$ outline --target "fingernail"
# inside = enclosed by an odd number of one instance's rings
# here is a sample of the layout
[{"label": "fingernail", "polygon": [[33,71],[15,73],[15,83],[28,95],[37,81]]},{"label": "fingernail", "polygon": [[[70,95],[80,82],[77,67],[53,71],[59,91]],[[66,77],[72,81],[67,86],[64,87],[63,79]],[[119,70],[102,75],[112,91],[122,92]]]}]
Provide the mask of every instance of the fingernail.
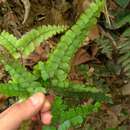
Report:
[{"label": "fingernail", "polygon": [[43,124],[47,124],[46,125],[50,124],[50,123],[52,119],[52,115],[48,112],[44,113],[42,116],[42,120]]},{"label": "fingernail", "polygon": [[38,106],[42,104],[44,99],[43,100],[43,95],[41,93],[37,93],[39,94],[36,94],[31,97],[30,98],[31,101],[33,106]]},{"label": "fingernail", "polygon": [[52,105],[48,102],[50,101],[45,100],[47,101],[45,102],[41,112],[45,112],[50,110],[51,106]]}]

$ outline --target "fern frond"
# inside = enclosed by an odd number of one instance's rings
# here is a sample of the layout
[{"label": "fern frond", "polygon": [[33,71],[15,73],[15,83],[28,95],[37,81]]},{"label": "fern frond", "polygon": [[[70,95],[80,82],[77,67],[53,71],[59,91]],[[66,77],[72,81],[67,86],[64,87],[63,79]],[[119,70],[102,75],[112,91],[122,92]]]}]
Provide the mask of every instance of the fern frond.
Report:
[{"label": "fern frond", "polygon": [[0,84],[0,93],[1,93],[7,96],[14,96],[23,97],[21,98],[25,97],[24,98],[29,96],[29,94],[26,90],[25,92],[25,89],[20,88],[19,84],[11,83],[5,83],[7,84],[3,83],[5,84]]},{"label": "fern frond", "polygon": [[16,60],[12,57],[11,57],[9,53],[4,49],[4,50],[0,52],[0,63],[4,65],[5,69],[10,75],[13,81],[17,82],[21,82],[28,81],[31,79],[33,81],[37,79],[37,77],[32,74],[30,73],[32,72],[28,72],[24,66],[22,65]]},{"label": "fern frond", "polygon": [[12,56],[16,57],[14,56],[18,55],[18,50],[17,52],[16,44],[17,40],[16,37],[15,37],[11,34],[10,34],[7,32],[3,31],[0,35],[0,45],[1,45],[7,49],[10,53],[11,55],[12,53]]},{"label": "fern frond", "polygon": [[71,92],[77,92],[82,93],[82,92],[86,93],[90,92],[93,93],[97,93],[102,91],[98,89],[92,85],[86,85],[78,83],[75,83],[67,81],[68,80],[61,82],[63,81],[55,80],[56,79],[52,80],[52,86],[55,87],[59,87],[60,89],[64,89]]},{"label": "fern frond", "polygon": [[52,80],[51,83],[50,87],[51,86],[52,86],[51,88],[55,90],[53,91],[58,91],[59,89],[59,92],[64,92],[63,96],[67,93],[65,92],[69,93],[73,92],[74,95],[74,92],[77,96],[78,97],[79,95],[79,98],[81,94],[85,96],[86,97],[90,97],[95,100],[98,101],[102,102],[103,101],[109,102],[110,103],[112,102],[110,97],[105,94],[102,89],[97,88],[95,85],[87,85],[79,83],[75,83],[67,81],[61,82],[57,80]]},{"label": "fern frond", "polygon": [[59,127],[58,130],[68,130],[70,128],[81,125],[83,122],[83,118],[80,116],[76,116],[72,118],[63,122]]},{"label": "fern frond", "polygon": [[45,81],[48,81],[50,85],[48,86],[56,90],[60,89],[74,92],[83,93],[81,92],[92,93],[97,93],[102,91],[100,90],[99,90],[95,87],[91,85],[86,85],[73,83],[68,81],[68,74],[70,70],[70,63],[71,59],[74,55],[77,50],[83,42],[85,38],[89,33],[90,29],[96,24],[97,18],[99,16],[104,4],[104,0],[98,0],[90,6],[90,8],[85,11],[85,12],[79,19],[76,23],[76,24],[72,26],[72,28],[67,31],[64,36],[62,36],[56,48],[52,54],[50,54],[49,59],[45,63],[40,61],[36,67],[38,69],[34,72],[40,73],[38,72],[40,71],[42,79]]},{"label": "fern frond", "polygon": [[97,112],[99,109],[101,105],[99,102],[96,102],[93,106],[92,104],[88,105],[83,105],[72,108],[68,108],[68,107],[63,101],[60,97],[56,97],[56,98],[53,104],[52,111],[53,116],[52,125],[55,126],[57,125],[55,124],[60,124],[58,128],[58,130],[67,130],[72,127],[81,125],[84,119],[89,115],[94,112]]},{"label": "fern frond", "polygon": [[[61,120],[59,120],[61,118],[58,118],[62,115],[60,114],[63,113],[67,108],[67,106],[64,102],[61,97],[57,96],[56,96],[54,101],[52,105],[52,114],[53,116],[52,121],[52,125],[56,125],[58,120],[60,123]],[[57,112],[57,110],[58,110],[58,111]]]},{"label": "fern frond", "polygon": [[118,63],[121,64],[124,70],[128,77],[129,75],[130,77],[130,43],[128,38],[127,40],[120,43],[118,47],[119,52],[120,56],[118,60]]},{"label": "fern frond", "polygon": [[41,129],[44,130],[57,130],[56,127],[50,126],[45,126]]},{"label": "fern frond", "polygon": [[9,73],[11,77],[14,82],[19,82],[17,83],[22,82],[26,82],[30,81],[30,78],[32,82],[33,81],[37,79],[37,77],[36,77],[29,72],[21,65],[16,62],[15,63],[3,65],[5,66],[5,70]]},{"label": "fern frond", "polygon": [[35,93],[40,92],[44,92],[45,94],[45,90],[41,85],[41,84],[37,82],[25,83],[26,82],[22,83],[18,83],[12,82],[10,79],[9,83],[4,84],[0,84],[0,93],[1,93],[7,96],[16,96],[23,99],[23,98],[27,98]]},{"label": "fern frond", "polygon": [[100,49],[101,49],[101,53],[104,54],[109,57],[110,56],[112,55],[113,47],[112,43],[109,39],[104,37],[99,37],[101,38],[96,39],[96,42]]},{"label": "fern frond", "polygon": [[82,92],[80,93],[84,92],[89,93],[87,92],[96,93],[100,92],[102,91],[98,89],[93,85],[87,85],[75,83],[70,83],[69,86],[69,88],[73,90],[75,92],[80,92],[78,93]]},{"label": "fern frond", "polygon": [[45,26],[44,24],[44,26],[36,28],[37,29],[33,29],[29,32],[23,36],[18,40],[11,34],[10,34],[7,32],[3,31],[0,35],[0,45],[1,45],[7,49],[10,53],[10,55],[11,53],[13,57],[17,59],[18,58],[22,55],[21,54],[26,58],[31,52],[33,52],[36,47],[40,45],[41,42],[43,42],[54,35],[64,32],[67,28],[67,26],[61,26],[51,25]]},{"label": "fern frond", "polygon": [[70,109],[62,113],[61,114],[61,122],[63,122],[63,121],[71,119],[75,117],[80,116],[83,118],[87,118],[85,117],[87,116],[91,113],[98,111],[99,107],[100,109],[101,104],[98,102],[93,105],[89,104],[91,105],[82,105],[74,108],[70,108]]},{"label": "fern frond", "polygon": [[130,43],[128,38],[125,42],[124,40],[122,44],[122,41],[119,46],[118,47],[118,48],[120,52],[120,54],[126,53],[126,51],[128,51],[130,47]]},{"label": "fern frond", "polygon": [[[49,76],[52,77],[55,75],[56,78],[63,80],[66,78],[67,78],[68,73],[70,69],[70,68],[69,64],[71,59],[74,55],[77,50],[83,42],[86,36],[88,36],[90,29],[96,24],[97,18],[99,16],[104,4],[104,0],[96,0],[96,2],[89,6],[91,7],[84,12],[79,19],[76,23],[76,24],[71,27],[65,34],[65,35],[61,37],[60,41],[58,44],[58,45],[54,51],[50,56],[46,64],[47,68],[46,67],[48,74],[49,72]],[[59,75],[59,71],[61,71],[65,74],[64,75],[63,79],[60,78],[61,75]],[[58,71],[56,70],[60,70]]]},{"label": "fern frond", "polygon": [[[37,92],[45,92],[45,88],[43,87],[42,86],[38,81],[37,83],[37,77],[32,74],[32,73],[27,71],[24,66],[23,66],[20,64],[15,60],[10,58],[11,59],[5,59],[5,57],[4,53],[2,57],[2,53],[0,56],[0,61],[4,66],[6,71],[10,74],[11,78],[11,80],[9,80],[9,84],[5,84],[5,88],[4,89],[4,84],[1,84],[0,88],[0,92],[4,92],[2,93],[9,96],[11,96],[27,97]],[[23,96],[22,95],[23,92]]]},{"label": "fern frond", "polygon": [[[32,74],[30,73],[32,72],[28,72],[24,67],[17,63],[18,64],[14,63],[16,64],[10,64],[12,65],[6,64],[5,66],[6,72],[7,70],[10,75],[11,75],[11,79],[13,80],[9,81],[13,84],[17,83],[18,85],[19,83],[19,92],[21,88],[22,89],[26,92],[30,94],[28,95],[32,95],[33,93],[40,92],[45,92],[45,90],[39,82],[37,82],[37,77],[36,77]],[[13,92],[13,87],[12,90]]]},{"label": "fern frond", "polygon": [[59,26],[61,25],[57,26],[53,25],[54,26],[49,25],[47,26],[45,26],[39,27],[35,29],[33,29],[29,32],[23,36],[18,40],[16,44],[16,48],[18,48],[22,53],[23,57],[27,57],[31,52],[33,52],[36,47],[40,45],[40,43],[46,40],[54,35],[58,34],[65,31],[68,28],[65,26]]}]

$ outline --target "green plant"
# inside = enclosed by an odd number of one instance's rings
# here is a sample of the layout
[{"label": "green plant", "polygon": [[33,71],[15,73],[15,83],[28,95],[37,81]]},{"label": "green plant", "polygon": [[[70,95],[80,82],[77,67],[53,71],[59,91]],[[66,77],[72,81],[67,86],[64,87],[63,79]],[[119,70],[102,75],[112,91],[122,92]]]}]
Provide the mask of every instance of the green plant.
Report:
[{"label": "green plant", "polygon": [[[68,95],[70,96],[75,95],[81,97],[81,93],[86,96],[89,96],[97,100],[103,100],[107,98],[102,92],[102,90],[96,88],[96,85],[85,84],[79,83],[81,84],[75,83],[69,80],[68,76],[71,66],[70,67],[71,58],[73,57],[77,50],[81,45],[93,26],[97,21],[97,17],[99,17],[104,5],[104,0],[95,0],[95,2],[91,4],[89,9],[88,9],[82,14],[77,22],[69,29],[65,33],[61,38],[58,44],[54,50],[50,55],[47,61],[45,62],[40,61],[34,68],[33,72],[27,71],[23,64],[20,64],[19,59],[22,58],[26,58],[35,48],[37,46],[42,42],[50,37],[55,34],[63,32],[66,30],[66,26],[43,26],[33,30],[26,34],[18,40],[12,35],[6,32],[2,32],[0,36],[0,43],[4,48],[0,55],[0,61],[4,66],[6,71],[10,74],[11,78],[7,83],[0,83],[0,92],[1,92],[9,96],[17,96],[23,99],[39,91],[46,92],[50,89],[54,91],[57,95],[64,96]],[[91,105],[87,106],[88,105],[79,106],[75,108],[65,108],[63,104],[59,104],[61,101],[57,99],[59,101],[56,101],[53,109],[53,113],[56,114],[53,120],[58,120],[58,116],[57,109],[60,110],[61,108],[61,117],[60,121],[61,125],[59,125],[59,130],[65,130],[74,125],[82,124],[84,118],[90,113],[95,111],[100,107],[100,103],[96,103],[95,105]]]},{"label": "green plant", "polygon": [[[86,10],[75,24],[61,37],[61,39],[53,53],[51,54],[50,55],[47,62],[40,62],[35,68],[35,73],[36,73],[40,72],[43,79],[42,85],[46,87],[50,86],[57,90],[79,92],[89,92],[96,93],[100,91],[95,88],[94,85],[90,85],[78,84],[71,82],[67,79],[68,74],[70,70],[70,61],[73,56],[84,40],[87,35],[88,35],[90,30],[92,26],[96,24],[96,18],[99,17],[99,16],[104,4],[104,0],[96,0],[96,2],[91,5],[89,9]],[[32,72],[27,72],[23,66],[21,65],[16,64],[15,62],[20,56],[21,53],[23,58],[24,57],[28,56],[35,48],[37,46],[44,40],[57,33],[62,32],[66,29],[64,26],[58,26],[58,27],[48,25],[50,26],[45,26],[35,29],[34,29],[25,35],[20,39],[18,40],[13,36],[8,33],[4,32],[1,33],[0,38],[0,44],[6,48],[14,58],[14,59],[14,65],[12,62],[8,63],[4,58],[4,56],[3,56],[1,61],[4,65],[6,70],[8,71],[11,76],[12,80],[7,84],[1,84],[1,88],[0,91],[5,93],[10,92],[12,97],[14,92],[14,97],[15,96],[20,96],[13,91],[14,88],[15,90],[26,89],[24,90],[26,93],[26,90],[33,91],[33,87],[31,85],[30,87],[30,82],[33,83],[34,88],[35,86],[33,82],[34,82],[38,84],[37,80],[36,82],[38,76],[36,74],[36,76],[30,73]],[[19,85],[24,87],[17,87],[17,83],[22,85]],[[41,87],[36,87],[36,89],[40,88],[41,91]],[[37,86],[41,86],[40,83],[39,85],[35,85]],[[9,86],[13,86],[14,84],[14,87],[8,87]],[[27,86],[29,85],[29,89]],[[21,75],[22,72],[22,77]],[[27,78],[24,77],[26,76]],[[21,94],[22,96],[22,91]]]},{"label": "green plant", "polygon": [[130,51],[129,53],[130,48],[129,33],[129,29],[125,31],[122,36],[123,37],[122,40],[121,40],[119,45],[118,46],[119,56],[118,63],[122,65],[123,70],[129,78],[130,76]]},{"label": "green plant", "polygon": [[113,46],[111,40],[103,36],[99,37],[98,40],[97,38],[95,42],[96,42],[99,47],[101,53],[106,55],[107,57],[111,57],[113,49]]},{"label": "green plant", "polygon": [[125,8],[127,5],[128,7],[128,5],[130,1],[130,0],[123,0],[125,1],[120,0],[116,0],[116,1],[120,6]]},{"label": "green plant", "polygon": [[[116,38],[114,39],[116,44],[116,46],[113,45],[111,40],[109,38],[105,37],[100,37],[94,41],[98,45],[99,49],[99,53],[105,55],[105,57],[110,60],[106,60],[105,58],[104,64],[103,67],[107,69],[105,70],[106,69],[102,69],[103,70],[102,72],[107,76],[105,77],[118,74],[119,76],[120,72],[124,72],[124,75],[128,77],[129,79],[130,75],[130,51],[129,53],[130,47],[130,40],[129,42],[130,38],[129,36],[130,32],[130,29],[126,29],[123,34],[122,34],[120,39],[116,39]],[[96,69],[95,72],[96,76],[97,74],[101,75],[102,73],[99,71],[102,70],[98,68],[96,72]],[[115,57],[113,56],[118,55]],[[101,64],[100,67],[101,68]],[[100,72],[97,72],[98,71]]]},{"label": "green plant", "polygon": [[[50,130],[51,128],[55,129],[58,128],[58,130],[67,130],[72,127],[75,128],[81,124],[82,124],[85,118],[91,114],[91,113],[96,112],[98,111],[101,105],[101,103],[97,102],[96,103],[92,105],[93,104],[85,105],[80,105],[76,107],[71,108],[67,105],[63,101],[60,97],[56,97],[55,101],[52,107],[53,109],[52,108],[52,113],[54,117],[51,126],[47,126],[43,127],[43,130]],[[59,126],[56,125],[59,124]],[[57,110],[58,108],[58,112]]]},{"label": "green plant", "polygon": [[72,58],[79,47],[80,47],[84,40],[87,35],[89,34],[90,30],[95,23],[96,25],[96,17],[100,17],[99,16],[104,4],[104,1],[96,0],[96,3],[93,3],[90,7],[90,8],[85,11],[81,16],[77,22],[62,36],[56,48],[52,54],[50,54],[50,56],[47,62],[45,63],[41,62],[37,65],[37,69],[40,69],[43,80],[46,81],[50,79],[51,79],[50,84],[52,84],[48,86],[58,89],[57,88],[64,90],[62,89],[69,91],[69,90],[74,92],[89,92],[96,93],[100,91],[95,88],[94,85],[89,85],[77,84],[73,83],[68,80],[68,74],[70,70],[71,66],[70,65],[71,58]]},{"label": "green plant", "polygon": [[40,45],[40,43],[46,40],[54,35],[58,34],[65,31],[68,28],[65,26],[58,26],[52,25],[54,26],[49,25],[48,26],[44,26],[38,27],[34,29],[33,29],[29,32],[21,37],[21,38],[17,40],[17,38],[7,32],[3,31],[0,36],[0,45],[4,46],[10,53],[15,59],[17,59],[21,57],[22,54],[22,57],[26,58],[31,52],[33,52],[36,47]]},{"label": "green plant", "polygon": [[2,45],[5,49],[0,51],[0,62],[5,66],[5,70],[10,74],[11,78],[12,79],[7,82],[9,83],[0,84],[0,92],[4,93],[5,95],[12,96],[16,96],[20,97],[25,98],[38,91],[43,91],[43,89],[45,93],[45,90],[41,83],[37,81],[38,77],[37,77],[30,72],[26,70],[26,69],[23,65],[22,66],[18,60],[18,58],[26,58],[40,43],[56,34],[60,33],[66,30],[66,27],[64,26],[53,26],[47,25],[49,26],[45,26],[39,27],[30,31],[29,33],[25,34],[22,38],[18,40],[12,35],[11,35],[7,32],[2,32],[0,36],[0,45]]}]

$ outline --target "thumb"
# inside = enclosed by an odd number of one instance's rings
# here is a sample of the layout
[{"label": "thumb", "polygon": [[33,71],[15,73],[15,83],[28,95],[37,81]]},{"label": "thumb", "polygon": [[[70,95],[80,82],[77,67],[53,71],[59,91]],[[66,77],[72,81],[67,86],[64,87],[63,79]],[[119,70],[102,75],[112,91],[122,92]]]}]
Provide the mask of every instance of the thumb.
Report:
[{"label": "thumb", "polygon": [[23,121],[28,119],[34,115],[38,112],[39,112],[42,107],[45,100],[45,96],[41,93],[38,93],[28,99],[27,101],[20,103],[18,103],[12,106],[3,113],[2,112],[2,116],[0,116],[0,130],[13,130],[17,128],[20,124]]}]

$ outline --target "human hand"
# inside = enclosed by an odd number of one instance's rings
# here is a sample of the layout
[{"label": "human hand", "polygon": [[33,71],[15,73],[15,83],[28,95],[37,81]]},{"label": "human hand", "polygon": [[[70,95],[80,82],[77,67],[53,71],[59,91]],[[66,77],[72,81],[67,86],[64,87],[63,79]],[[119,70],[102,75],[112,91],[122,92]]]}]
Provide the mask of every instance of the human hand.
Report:
[{"label": "human hand", "polygon": [[42,123],[46,125],[49,124],[50,124],[52,116],[51,115],[50,110],[51,106],[47,98],[42,93],[38,93],[34,95],[24,102],[21,103],[17,103],[13,105],[9,108],[0,114],[0,130],[15,130],[19,127],[22,122],[29,119],[39,113],[40,113]]}]

